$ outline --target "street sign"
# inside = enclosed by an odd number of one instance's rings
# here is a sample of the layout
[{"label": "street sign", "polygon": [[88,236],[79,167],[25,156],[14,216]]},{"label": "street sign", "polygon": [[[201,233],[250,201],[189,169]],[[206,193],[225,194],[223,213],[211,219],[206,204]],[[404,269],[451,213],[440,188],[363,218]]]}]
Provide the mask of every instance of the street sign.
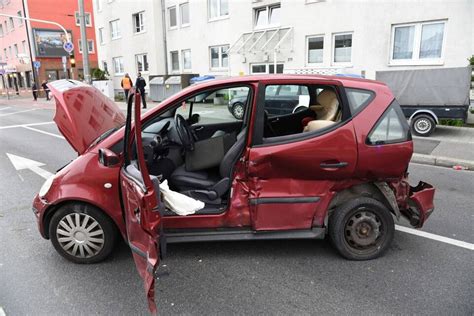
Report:
[{"label": "street sign", "polygon": [[71,53],[74,49],[74,44],[71,42],[65,42],[63,45],[64,50],[69,53]]},{"label": "street sign", "polygon": [[34,68],[39,69],[41,66],[41,62],[39,61],[34,61],[33,64]]}]

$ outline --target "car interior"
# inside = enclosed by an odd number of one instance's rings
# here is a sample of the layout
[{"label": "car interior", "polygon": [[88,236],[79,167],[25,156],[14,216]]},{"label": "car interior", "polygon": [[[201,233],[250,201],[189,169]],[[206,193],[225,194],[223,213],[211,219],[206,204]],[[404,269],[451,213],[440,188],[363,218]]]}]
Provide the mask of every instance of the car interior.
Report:
[{"label": "car interior", "polygon": [[[145,157],[150,174],[156,176],[161,181],[168,180],[169,188],[203,202],[207,206],[195,213],[196,215],[209,214],[217,214],[225,212],[229,200],[234,165],[244,151],[249,117],[249,110],[253,97],[252,88],[244,87],[247,94],[245,114],[243,120],[237,120],[226,110],[226,106],[201,103],[212,94],[217,95],[215,90],[205,92],[187,99],[166,112],[157,116],[143,126],[142,135]],[[329,126],[341,120],[341,111],[339,99],[333,86],[305,86],[310,95],[304,98],[305,106],[300,110],[293,113],[278,115],[270,115],[265,110],[264,125],[264,137],[269,138],[315,131]],[[276,99],[269,97],[265,104],[265,108],[279,106],[271,103]],[[177,215],[167,209],[164,216]],[[230,95],[224,99],[230,100],[233,96]],[[233,89],[227,89],[230,94]],[[269,90],[274,88],[268,85]],[[295,106],[294,101],[291,106]]]}]

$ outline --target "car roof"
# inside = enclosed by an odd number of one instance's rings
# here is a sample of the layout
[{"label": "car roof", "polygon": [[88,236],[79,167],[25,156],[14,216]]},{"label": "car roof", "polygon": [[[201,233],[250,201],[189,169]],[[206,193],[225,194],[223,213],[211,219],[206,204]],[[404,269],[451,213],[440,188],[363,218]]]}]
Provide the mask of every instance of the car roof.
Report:
[{"label": "car roof", "polygon": [[385,86],[385,84],[381,82],[367,79],[350,77],[340,76],[319,75],[277,74],[268,74],[264,75],[251,75],[231,77],[220,78],[196,84],[198,87],[211,86],[218,84],[237,83],[265,81],[297,80],[328,80],[339,81],[344,85],[352,83],[364,84],[371,85],[381,85]]}]

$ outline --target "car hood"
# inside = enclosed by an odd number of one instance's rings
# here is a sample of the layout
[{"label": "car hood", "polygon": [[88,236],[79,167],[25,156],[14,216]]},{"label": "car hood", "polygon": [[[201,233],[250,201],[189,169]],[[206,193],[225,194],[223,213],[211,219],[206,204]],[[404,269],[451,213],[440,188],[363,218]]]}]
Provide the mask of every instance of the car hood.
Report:
[{"label": "car hood", "polygon": [[60,131],[74,149],[80,154],[84,153],[96,139],[102,135],[106,131],[123,126],[125,122],[125,116],[117,105],[100,91],[94,87],[75,80],[58,80],[48,84],[48,86],[56,102],[56,111],[54,120]]}]

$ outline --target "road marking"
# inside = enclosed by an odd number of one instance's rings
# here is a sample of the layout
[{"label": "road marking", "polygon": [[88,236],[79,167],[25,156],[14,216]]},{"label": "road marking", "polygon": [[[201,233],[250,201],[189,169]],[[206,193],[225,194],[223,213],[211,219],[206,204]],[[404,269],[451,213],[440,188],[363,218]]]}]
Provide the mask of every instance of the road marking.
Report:
[{"label": "road marking", "polygon": [[4,310],[0,305],[0,316],[6,316],[6,312],[5,314]]},{"label": "road marking", "polygon": [[31,123],[15,125],[12,125],[0,127],[0,129],[5,129],[14,128],[30,126],[36,126],[43,125],[52,124],[55,122],[53,121],[48,121],[50,122]]},{"label": "road marking", "polygon": [[12,108],[10,107],[3,107],[5,108],[0,108],[0,111]]},{"label": "road marking", "polygon": [[40,133],[55,137],[62,139],[66,139],[63,136],[48,132],[44,131],[34,128],[27,126],[22,126],[23,128],[34,131]]},{"label": "road marking", "polygon": [[474,250],[474,244],[449,238],[422,231],[419,230],[406,227],[405,226],[395,225],[395,229],[402,232],[419,236],[438,241],[456,246],[470,250]]},{"label": "road marking", "polygon": [[27,110],[19,111],[10,113],[2,114],[0,114],[0,118],[1,117],[7,116],[15,114],[28,112],[33,111],[39,110],[37,109],[29,109]]},{"label": "road marking", "polygon": [[53,175],[53,174],[39,167],[46,165],[43,163],[39,162],[19,156],[7,153],[6,154],[17,171],[19,170],[28,169],[32,171],[45,179],[47,179]]}]

